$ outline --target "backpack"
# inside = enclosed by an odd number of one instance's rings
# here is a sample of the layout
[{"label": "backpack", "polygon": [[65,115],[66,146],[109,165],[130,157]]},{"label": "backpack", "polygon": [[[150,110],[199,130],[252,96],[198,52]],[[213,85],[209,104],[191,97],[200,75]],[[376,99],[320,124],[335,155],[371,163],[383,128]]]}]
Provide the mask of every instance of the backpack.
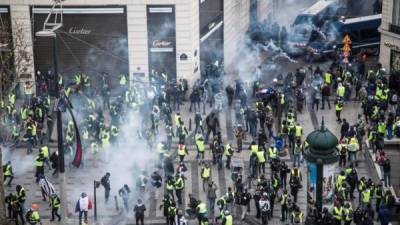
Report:
[{"label": "backpack", "polygon": [[233,202],[234,201],[234,197],[232,192],[228,192],[230,193],[227,193],[227,197],[226,202],[229,203]]},{"label": "backpack", "polygon": [[398,100],[398,98],[397,94],[394,93],[391,97],[390,101],[392,105],[393,104],[396,104]]}]

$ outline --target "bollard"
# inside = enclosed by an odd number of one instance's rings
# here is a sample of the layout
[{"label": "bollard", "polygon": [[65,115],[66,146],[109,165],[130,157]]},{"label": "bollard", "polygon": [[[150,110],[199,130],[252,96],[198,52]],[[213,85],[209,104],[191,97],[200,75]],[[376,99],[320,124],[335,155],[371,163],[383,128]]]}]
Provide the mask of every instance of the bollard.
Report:
[{"label": "bollard", "polygon": [[192,123],[192,121],[190,117],[189,119],[189,131],[191,131]]}]

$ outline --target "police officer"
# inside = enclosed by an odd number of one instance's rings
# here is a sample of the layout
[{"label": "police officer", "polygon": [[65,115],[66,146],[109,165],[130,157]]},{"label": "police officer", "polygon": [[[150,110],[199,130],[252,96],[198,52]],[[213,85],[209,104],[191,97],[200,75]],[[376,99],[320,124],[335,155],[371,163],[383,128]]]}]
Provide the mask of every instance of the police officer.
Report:
[{"label": "police officer", "polygon": [[334,218],[334,224],[337,225],[341,225],[341,222],[344,214],[343,207],[339,204],[341,203],[336,203],[338,204],[335,204],[333,208],[333,212],[332,214]]},{"label": "police officer", "polygon": [[49,221],[54,221],[54,217],[57,216],[59,222],[61,220],[61,216],[58,214],[58,210],[60,207],[61,203],[60,199],[56,194],[52,194],[50,197],[50,203],[52,210],[52,219]]},{"label": "police officer", "polygon": [[341,123],[339,122],[343,121],[341,119],[341,113],[343,109],[343,100],[339,98],[339,100],[338,98],[335,102],[335,108],[337,120],[337,122]]},{"label": "police officer", "polygon": [[293,225],[302,224],[303,213],[302,212],[298,206],[294,206],[293,208],[292,215],[292,223]]},{"label": "police officer", "polygon": [[11,161],[8,161],[3,167],[4,183],[5,183],[8,178],[7,186],[11,187],[11,183],[14,177],[13,174],[13,170],[11,165]]}]

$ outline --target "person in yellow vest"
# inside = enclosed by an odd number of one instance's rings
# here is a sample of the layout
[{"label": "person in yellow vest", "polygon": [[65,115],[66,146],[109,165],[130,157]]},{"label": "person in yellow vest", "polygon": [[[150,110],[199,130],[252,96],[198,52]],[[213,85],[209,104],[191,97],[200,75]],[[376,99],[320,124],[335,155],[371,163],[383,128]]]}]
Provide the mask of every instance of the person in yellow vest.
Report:
[{"label": "person in yellow vest", "polygon": [[299,225],[303,223],[303,214],[299,207],[297,206],[296,205],[293,209],[292,214],[292,224],[295,225]]},{"label": "person in yellow vest", "polygon": [[177,198],[179,206],[180,205],[182,204],[182,192],[184,191],[185,183],[184,178],[181,176],[177,175],[175,179],[175,191]]},{"label": "person in yellow vest", "polygon": [[38,205],[36,204],[32,204],[32,206],[30,210],[26,213],[26,218],[27,222],[31,225],[41,224],[41,220],[40,215],[38,211]]},{"label": "person in yellow vest", "polygon": [[176,133],[177,135],[178,133],[178,129],[180,126],[182,122],[182,118],[181,117],[180,112],[177,112],[175,116]]},{"label": "person in yellow vest", "polygon": [[231,161],[231,157],[233,156],[234,152],[234,151],[230,144],[228,142],[225,147],[224,153],[226,157],[226,168],[229,169],[230,169]]},{"label": "person in yellow vest", "polygon": [[285,189],[282,194],[278,199],[279,202],[281,206],[281,221],[283,222],[287,220],[288,207],[287,202],[288,204],[288,198],[289,196],[287,190]]},{"label": "person in yellow vest", "polygon": [[208,163],[205,163],[203,169],[202,167],[201,173],[202,183],[203,191],[205,191],[206,184],[207,186],[210,180],[211,174],[211,169]]},{"label": "person in yellow vest", "polygon": [[381,119],[378,123],[378,125],[377,130],[379,135],[381,135],[381,137],[385,137],[386,135],[386,123],[382,120]]},{"label": "person in yellow vest", "polygon": [[7,186],[10,187],[11,185],[11,183],[14,177],[13,175],[13,171],[11,163],[11,161],[9,161],[3,166],[2,170],[3,168],[4,181],[3,179],[4,183],[7,181],[8,178]]},{"label": "person in yellow vest", "polygon": [[343,109],[343,103],[341,99],[339,100],[340,99],[336,100],[335,105],[335,109],[337,120],[337,122],[341,123],[339,122],[343,121],[341,119],[341,113]]},{"label": "person in yellow vest", "polygon": [[204,159],[205,143],[203,135],[199,132],[200,133],[197,133],[195,137],[195,141],[197,152],[196,159],[201,159],[202,162]]},{"label": "person in yellow vest", "polygon": [[13,106],[15,105],[16,97],[17,96],[13,93],[10,93],[8,96],[8,103]]},{"label": "person in yellow vest", "polygon": [[369,205],[371,201],[372,196],[372,192],[370,188],[368,187],[366,187],[361,193],[361,200],[360,204],[363,209],[366,209],[367,207],[367,205]]},{"label": "person in yellow vest", "polygon": [[259,173],[265,173],[265,166],[266,162],[265,151],[261,149],[256,153],[258,165],[258,169]]},{"label": "person in yellow vest", "polygon": [[36,165],[36,170],[35,175],[36,179],[36,183],[38,183],[40,178],[43,176],[44,176],[44,163],[45,159],[42,152],[39,155],[35,157],[34,162],[35,167]]},{"label": "person in yellow vest", "polygon": [[297,167],[295,166],[300,167],[301,161],[301,157],[303,150],[303,145],[302,145],[300,140],[298,139],[296,142],[296,143],[293,150],[293,166],[295,167]]},{"label": "person in yellow vest", "polygon": [[257,145],[255,141],[252,141],[249,147],[249,149],[251,152],[251,154],[257,154],[258,150],[259,150],[259,146]]},{"label": "person in yellow vest", "polygon": [[341,225],[341,222],[343,218],[344,213],[343,208],[339,203],[338,203],[334,205],[332,214],[334,218],[334,224],[337,225]]},{"label": "person in yellow vest", "polygon": [[222,225],[232,225],[234,224],[233,219],[233,217],[227,209],[224,214],[224,218],[222,220]]},{"label": "person in yellow vest", "polygon": [[170,206],[168,208],[168,212],[167,216],[168,220],[168,224],[166,225],[175,225],[175,219],[177,211],[176,207],[175,202],[172,202]]},{"label": "person in yellow vest", "polygon": [[342,186],[343,182],[345,182],[346,179],[345,172],[342,170],[338,176],[337,174],[335,186],[336,190],[340,189],[338,188]]},{"label": "person in yellow vest", "polygon": [[104,130],[103,130],[101,137],[102,147],[104,148],[108,148],[110,145],[110,134],[108,130],[106,129]]},{"label": "person in yellow vest", "polygon": [[337,96],[341,98],[344,98],[345,90],[345,86],[341,83],[338,84],[337,92]]},{"label": "person in yellow vest", "polygon": [[40,151],[43,155],[45,160],[45,164],[49,167],[47,168],[51,168],[49,161],[49,156],[50,154],[49,149],[46,145],[42,144],[40,146]]},{"label": "person in yellow vest", "polygon": [[173,177],[171,176],[169,176],[166,181],[165,186],[166,195],[171,196],[169,197],[173,199],[174,200],[175,200],[173,190],[174,192],[175,185],[175,181]]},{"label": "person in yellow vest", "polygon": [[186,155],[187,154],[189,154],[187,150],[185,145],[183,144],[179,144],[178,147],[178,155],[181,163],[182,162],[183,162]]},{"label": "person in yellow vest", "polygon": [[358,165],[357,158],[357,153],[360,149],[360,146],[358,141],[356,137],[351,137],[347,146],[347,149],[350,162],[354,163],[356,167]]},{"label": "person in yellow vest", "polygon": [[340,141],[337,147],[339,154],[339,167],[345,167],[346,165],[347,150],[347,146],[344,142],[343,140],[341,141]]},{"label": "person in yellow vest", "polygon": [[343,208],[344,212],[344,221],[345,221],[344,225],[350,225],[353,219],[353,210],[350,204],[347,202]]},{"label": "person in yellow vest", "polygon": [[278,155],[278,151],[276,147],[274,146],[270,146],[268,150],[268,159],[270,160],[277,159]]},{"label": "person in yellow vest", "polygon": [[329,85],[330,86],[332,82],[332,75],[328,70],[324,75],[324,79],[325,83]]},{"label": "person in yellow vest", "polygon": [[56,215],[57,217],[59,222],[61,220],[61,216],[58,213],[58,211],[61,205],[61,201],[59,197],[55,193],[50,196],[50,201],[51,205],[50,203],[52,210],[52,219],[49,221],[54,221],[55,217]]},{"label": "person in yellow vest", "polygon": [[302,137],[303,131],[303,129],[301,125],[299,124],[301,123],[297,123],[295,127],[295,134],[296,140],[300,140],[300,142]]}]

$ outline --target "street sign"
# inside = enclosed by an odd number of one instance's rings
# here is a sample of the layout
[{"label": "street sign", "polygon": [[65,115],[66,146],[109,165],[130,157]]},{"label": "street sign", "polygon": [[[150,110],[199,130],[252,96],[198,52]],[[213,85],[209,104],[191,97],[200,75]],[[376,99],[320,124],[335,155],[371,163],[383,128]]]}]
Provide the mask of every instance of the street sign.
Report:
[{"label": "street sign", "polygon": [[343,39],[342,43],[345,45],[348,44],[346,45],[352,44],[352,42],[348,34],[347,33]]}]

